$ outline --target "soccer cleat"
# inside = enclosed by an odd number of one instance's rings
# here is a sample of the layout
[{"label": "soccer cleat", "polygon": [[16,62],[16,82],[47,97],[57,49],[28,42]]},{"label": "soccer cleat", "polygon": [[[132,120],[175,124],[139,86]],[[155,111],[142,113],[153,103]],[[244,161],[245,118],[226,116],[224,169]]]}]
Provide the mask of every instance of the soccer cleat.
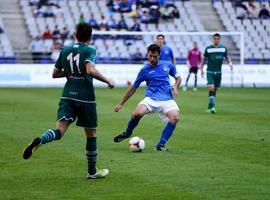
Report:
[{"label": "soccer cleat", "polygon": [[94,179],[103,178],[109,174],[109,170],[107,169],[103,169],[99,170],[97,169],[96,173],[92,175],[91,176],[88,172],[87,175],[87,179]]},{"label": "soccer cleat", "polygon": [[113,141],[117,143],[120,142],[125,139],[129,137],[129,136],[124,133],[126,132],[124,132],[120,134],[116,136],[115,136],[113,140],[115,140]]},{"label": "soccer cleat", "polygon": [[216,110],[215,107],[212,107],[210,110],[210,112],[214,114],[215,112],[216,114]]},{"label": "soccer cleat", "polygon": [[158,145],[160,146],[156,146],[155,149],[157,151],[168,151],[170,150],[163,145]]},{"label": "soccer cleat", "polygon": [[33,150],[35,150],[39,147],[41,146],[41,138],[38,137],[34,139],[25,149],[23,153],[23,158],[25,159],[29,159],[31,156],[33,152]]}]

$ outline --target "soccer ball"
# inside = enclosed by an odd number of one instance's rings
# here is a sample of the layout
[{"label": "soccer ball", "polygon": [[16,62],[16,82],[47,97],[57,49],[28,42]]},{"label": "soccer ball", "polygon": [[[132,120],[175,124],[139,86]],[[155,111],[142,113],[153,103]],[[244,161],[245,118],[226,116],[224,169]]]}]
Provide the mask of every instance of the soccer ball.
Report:
[{"label": "soccer ball", "polygon": [[145,144],[144,140],[141,137],[135,136],[136,137],[132,137],[129,141],[129,142],[128,146],[131,151],[136,152],[140,152],[145,148]]}]

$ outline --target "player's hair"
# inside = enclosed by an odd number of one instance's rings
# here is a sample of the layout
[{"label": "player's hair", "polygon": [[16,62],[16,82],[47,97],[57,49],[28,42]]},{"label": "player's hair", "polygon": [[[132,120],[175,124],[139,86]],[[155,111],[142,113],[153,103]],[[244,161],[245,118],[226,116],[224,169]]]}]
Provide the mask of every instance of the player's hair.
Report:
[{"label": "player's hair", "polygon": [[157,40],[159,37],[163,37],[161,38],[165,39],[165,36],[162,34],[158,34],[156,37]]},{"label": "player's hair", "polygon": [[86,42],[90,39],[91,41],[92,33],[92,27],[87,23],[79,23],[76,28],[76,35],[75,35],[78,41],[81,42]]},{"label": "player's hair", "polygon": [[215,33],[213,36],[213,39],[215,37],[219,37],[220,39],[221,35],[219,33]]},{"label": "player's hair", "polygon": [[148,46],[147,50],[148,54],[150,51],[153,52],[158,52],[159,55],[160,53],[160,47],[156,44],[150,44],[152,45]]}]

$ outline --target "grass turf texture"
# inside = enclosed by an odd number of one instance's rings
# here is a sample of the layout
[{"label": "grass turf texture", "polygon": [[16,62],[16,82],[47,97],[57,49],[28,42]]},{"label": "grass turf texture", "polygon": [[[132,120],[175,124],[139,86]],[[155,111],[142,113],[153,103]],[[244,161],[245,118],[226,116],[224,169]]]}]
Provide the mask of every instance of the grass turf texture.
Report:
[{"label": "grass turf texture", "polygon": [[181,121],[168,144],[169,152],[157,152],[153,150],[154,146],[159,138],[164,125],[156,114],[147,116],[140,123],[133,135],[142,136],[146,143],[146,149],[141,153],[133,153],[128,150],[126,141],[116,144],[112,142],[112,138],[123,130],[134,108],[143,97],[144,89],[140,89],[118,114],[113,112],[114,105],[119,101],[126,89],[125,88],[111,90],[105,89],[96,89],[99,119],[98,140],[99,150],[98,167],[103,168],[109,168],[110,172],[109,176],[100,180],[86,180],[85,138],[82,129],[72,125],[63,140],[47,144],[37,150],[29,160],[22,160],[22,152],[25,146],[34,138],[49,128],[54,128],[56,115],[61,89],[0,89],[0,199],[166,199],[188,199],[192,200],[201,199],[247,199],[258,200],[269,199],[270,193],[270,95],[270,89],[221,89],[217,94],[217,114],[209,114],[205,112],[208,101],[207,89],[203,88],[196,92],[191,91],[183,92],[176,99],[181,108]]}]

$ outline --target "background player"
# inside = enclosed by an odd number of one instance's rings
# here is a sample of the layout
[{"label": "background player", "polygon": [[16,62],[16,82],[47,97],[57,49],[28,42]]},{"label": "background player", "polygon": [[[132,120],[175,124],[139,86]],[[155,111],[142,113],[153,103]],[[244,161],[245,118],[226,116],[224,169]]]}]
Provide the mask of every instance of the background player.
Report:
[{"label": "background player", "polygon": [[175,67],[176,65],[176,60],[173,54],[173,52],[171,48],[169,46],[165,45],[165,36],[161,34],[160,34],[156,36],[156,43],[160,48],[160,53],[159,60],[161,60],[170,61]]},{"label": "background player", "polygon": [[91,40],[92,33],[92,29],[90,25],[86,23],[82,23],[77,26],[76,37],[78,43],[67,46],[62,50],[53,70],[53,78],[67,77],[67,81],[64,87],[59,105],[56,126],[54,130],[50,129],[44,133],[39,137],[35,138],[26,148],[23,153],[23,158],[28,159],[32,154],[33,150],[42,145],[62,138],[67,130],[70,124],[78,118],[76,125],[84,128],[87,140],[86,145],[86,154],[88,162],[88,169],[87,178],[94,179],[104,177],[110,172],[106,169],[98,170],[96,168],[97,151],[96,134],[97,123],[96,104],[93,83],[93,77],[103,82],[107,83],[110,88],[114,88],[114,82],[108,79],[95,69],[96,54],[96,50],[88,46]]},{"label": "background player", "polygon": [[212,113],[216,113],[215,104],[215,99],[217,90],[220,86],[221,82],[222,72],[221,68],[222,66],[224,57],[225,57],[232,71],[233,67],[230,56],[228,55],[226,47],[220,44],[220,38],[221,38],[220,34],[216,33],[213,36],[213,45],[207,46],[204,53],[204,58],[202,59],[201,68],[201,74],[202,78],[204,75],[203,68],[205,63],[205,59],[207,59],[207,80],[209,96],[209,103],[207,111]]},{"label": "background player", "polygon": [[183,90],[186,91],[188,87],[188,81],[190,77],[191,73],[194,73],[194,80],[195,78],[193,90],[196,91],[197,91],[197,74],[198,68],[200,64],[202,59],[201,58],[201,54],[200,50],[199,50],[196,42],[193,43],[193,48],[190,50],[189,50],[187,58],[187,64],[189,68],[189,73],[186,80],[185,87],[183,87]]},{"label": "background player", "polygon": [[[160,48],[157,44],[153,44],[148,47],[148,59],[149,63],[144,66],[140,71],[135,81],[132,86],[128,89],[126,93],[121,100],[115,107],[114,111],[118,112],[129,98],[135,93],[137,89],[143,81],[146,81],[147,88],[145,98],[139,103],[132,116],[128,124],[126,129],[123,133],[118,135],[114,138],[114,142],[120,142],[125,139],[131,136],[134,129],[138,124],[141,118],[146,114],[155,112],[159,112],[163,118],[169,120],[164,130],[163,131],[160,139],[156,146],[156,150],[163,151],[169,150],[164,146],[171,136],[174,130],[179,119],[179,109],[176,103],[173,99],[173,94],[178,96],[178,88],[181,82],[180,75],[176,72],[176,68],[171,64],[173,63],[167,61],[159,60]],[[169,75],[173,76],[175,79],[175,84],[171,89]]]}]

